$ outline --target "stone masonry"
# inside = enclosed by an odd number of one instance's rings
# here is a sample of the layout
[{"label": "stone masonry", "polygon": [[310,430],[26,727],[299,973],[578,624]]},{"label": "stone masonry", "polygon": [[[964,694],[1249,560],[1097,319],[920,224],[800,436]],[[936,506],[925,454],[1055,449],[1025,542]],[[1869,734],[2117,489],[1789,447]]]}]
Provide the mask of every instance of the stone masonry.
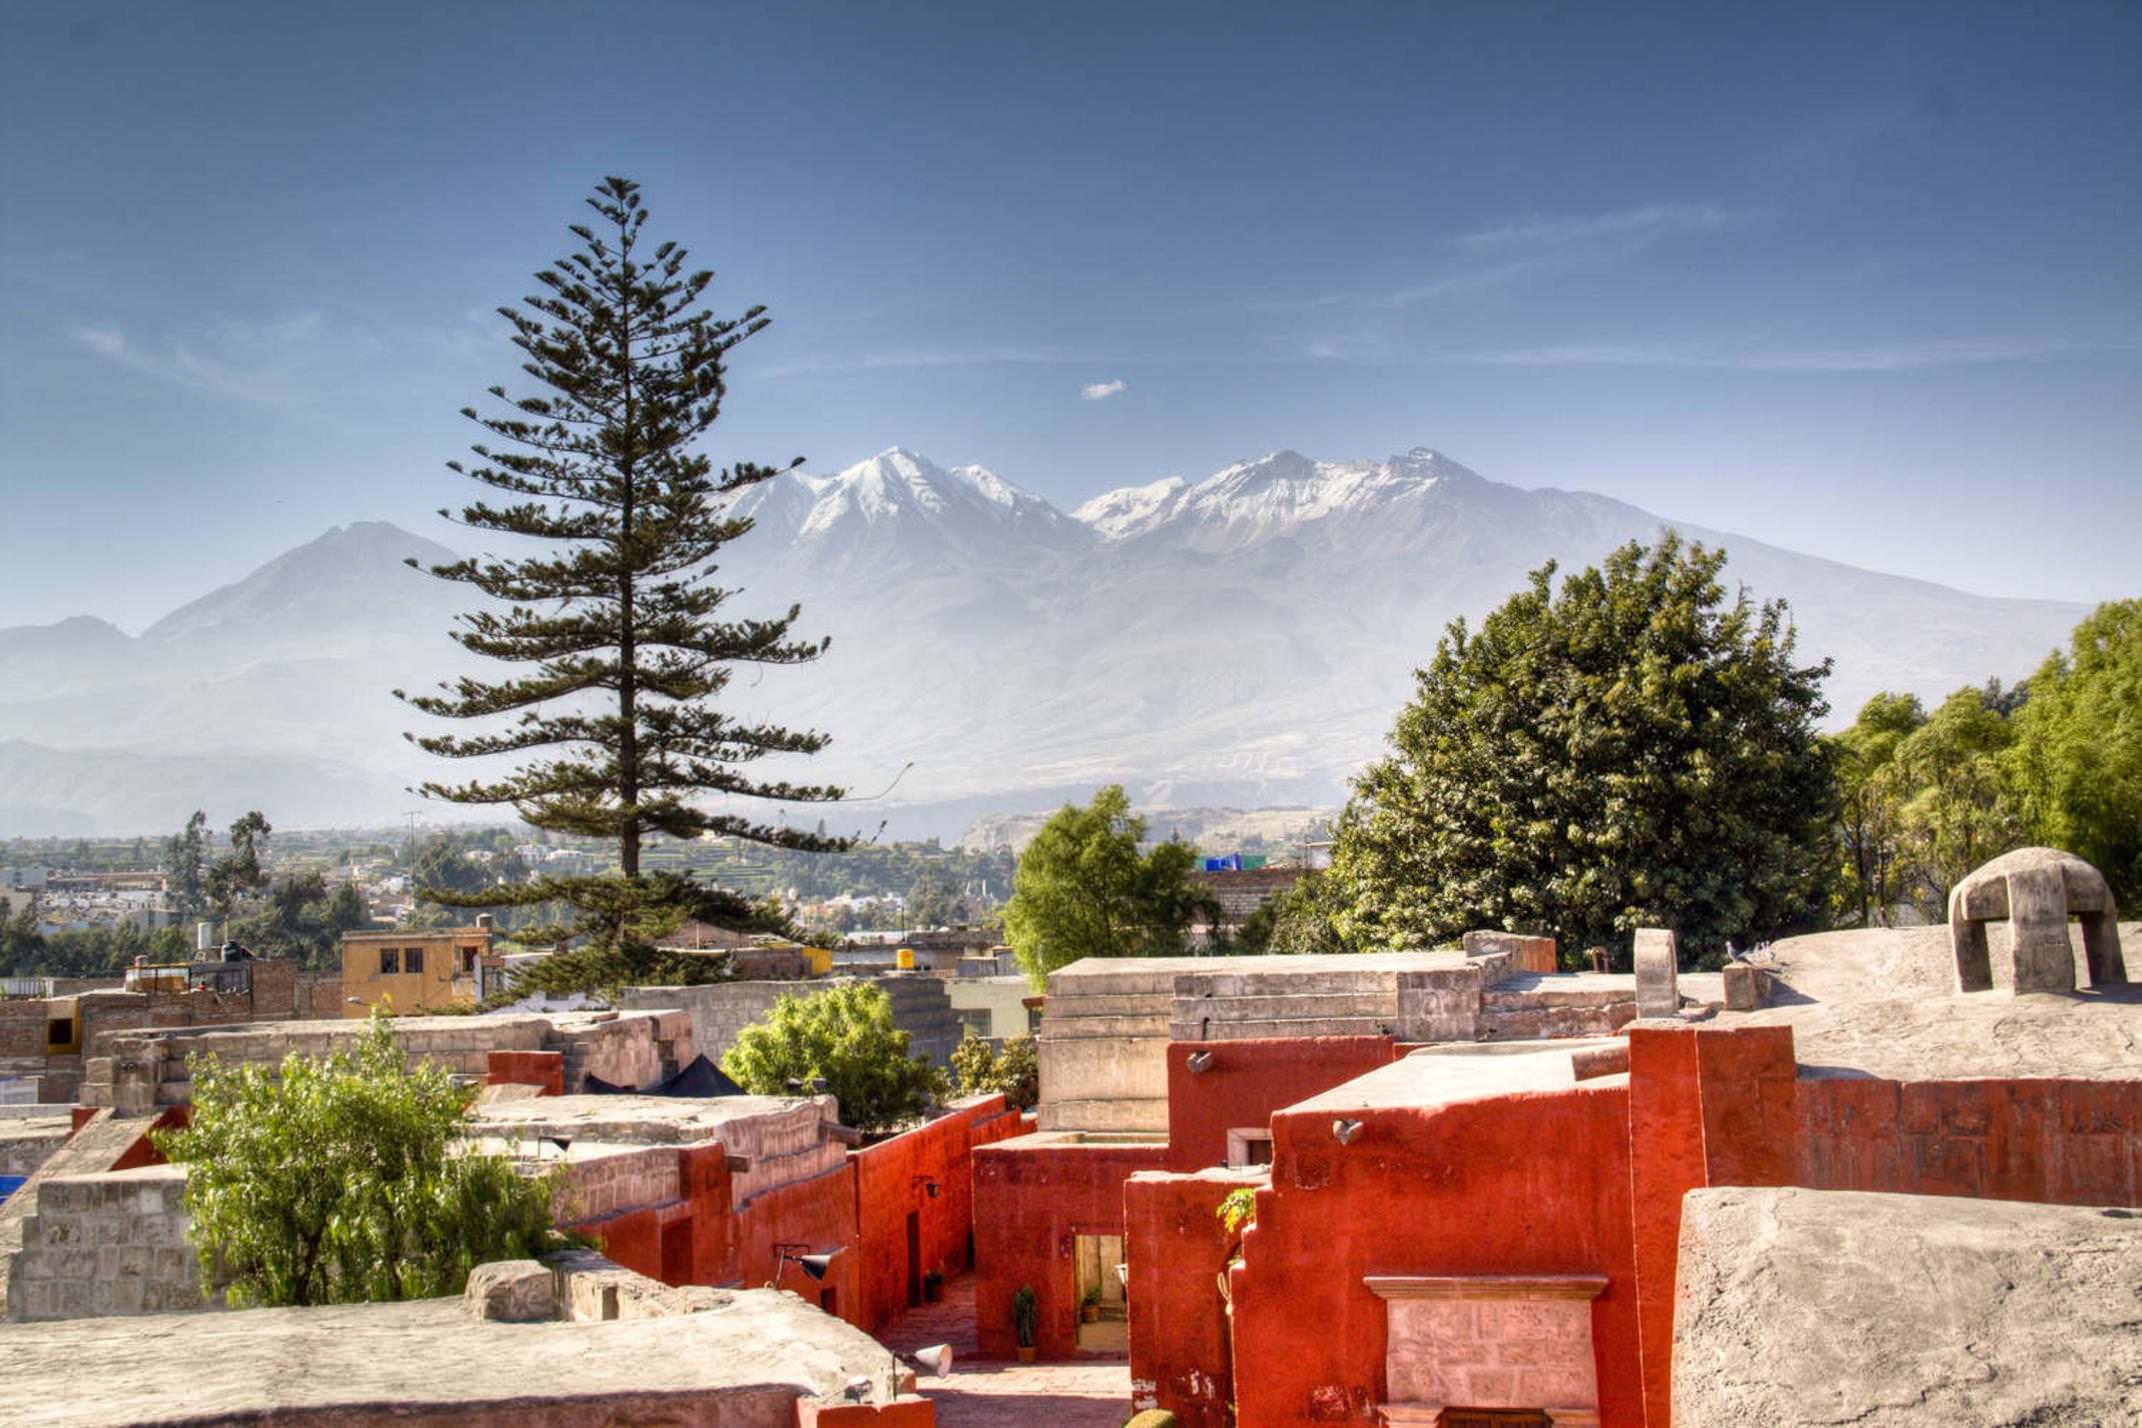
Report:
[{"label": "stone masonry", "polygon": [[22,1246],[7,1282],[6,1317],[13,1322],[125,1315],[215,1307],[199,1286],[197,1256],[186,1240],[185,1175],[178,1167],[155,1167],[51,1179],[42,1183],[37,1210],[22,1222]]}]

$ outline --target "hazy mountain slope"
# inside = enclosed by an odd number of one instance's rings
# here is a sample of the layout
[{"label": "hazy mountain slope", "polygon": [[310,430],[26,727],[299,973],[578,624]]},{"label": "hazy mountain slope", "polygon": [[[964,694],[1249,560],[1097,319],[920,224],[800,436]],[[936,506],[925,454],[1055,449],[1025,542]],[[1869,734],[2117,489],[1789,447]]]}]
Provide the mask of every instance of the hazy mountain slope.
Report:
[{"label": "hazy mountain slope", "polygon": [[[862,802],[792,816],[867,832],[889,816],[895,832],[957,834],[977,812],[1044,807],[1119,780],[1142,802],[1187,807],[1333,803],[1382,738],[1450,619],[1484,615],[1550,556],[1575,570],[1627,539],[1655,539],[1660,518],[1594,494],[1502,486],[1424,448],[1382,461],[1329,463],[1286,452],[1235,464],[1197,484],[1177,478],[1102,494],[1071,514],[979,467],[945,468],[898,447],[835,474],[786,473],[738,496],[758,527],[726,551],[720,579],[743,588],[724,614],[766,617],[800,603],[799,638],[832,637],[830,652],[813,666],[740,671],[724,700],[740,713],[834,734],[825,756],[759,771],[846,782]],[[91,618],[0,633],[0,739],[20,740],[0,762],[0,810],[119,831],[163,828],[178,803],[223,817],[257,804],[282,823],[305,824],[418,807],[402,786],[451,772],[400,737],[425,723],[390,695],[448,675],[460,657],[445,633],[470,593],[405,568],[405,555],[435,563],[451,553],[386,524],[342,527],[179,609],[136,639]],[[1962,684],[2027,675],[2085,611],[2077,605],[1982,598],[1685,526],[1684,534],[1729,549],[1729,577],[1791,602],[1806,659],[1837,658],[1830,698],[1842,722],[1876,689],[1905,688],[1932,699]]]}]

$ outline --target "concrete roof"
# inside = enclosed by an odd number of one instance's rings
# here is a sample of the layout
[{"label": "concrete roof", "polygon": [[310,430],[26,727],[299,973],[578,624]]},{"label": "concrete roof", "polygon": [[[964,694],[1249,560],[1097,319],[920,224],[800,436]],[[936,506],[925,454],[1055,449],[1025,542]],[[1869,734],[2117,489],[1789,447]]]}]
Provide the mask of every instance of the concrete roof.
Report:
[{"label": "concrete roof", "polygon": [[[676,1316],[589,1322],[500,1323],[472,1318],[459,1297],[407,1303],[140,1316],[9,1325],[0,1336],[0,1381],[13,1384],[7,1420],[24,1428],[101,1428],[105,1425],[264,1421],[271,1415],[371,1408],[468,1414],[488,1405],[481,1422],[509,1422],[549,1404],[588,1404],[591,1421],[680,1422],[675,1406],[661,1414],[662,1399],[690,1395],[801,1397],[835,1394],[854,1377],[871,1377],[881,1402],[898,1365],[891,1355],[860,1332],[780,1291],[724,1291],[715,1309]],[[709,1415],[704,1422],[765,1421]]]},{"label": "concrete roof", "polygon": [[[1561,1090],[1579,1084],[1572,1068],[1575,1052],[1615,1045],[1619,1038],[1582,1038],[1548,1042],[1442,1043],[1413,1053],[1326,1092],[1286,1108],[1288,1112],[1341,1113],[1369,1109],[1424,1107],[1530,1091]],[[1622,1084],[1626,1077],[1589,1078],[1587,1085]]]},{"label": "concrete roof", "polygon": [[1331,973],[1396,972],[1462,964],[1466,958],[1459,948],[1436,951],[1253,957],[1086,958],[1050,973],[1049,980],[1065,979],[1104,978],[1130,971],[1171,975],[1202,973],[1250,974],[1297,974],[1305,977]]},{"label": "concrete roof", "polygon": [[2134,1211],[1952,1198],[1787,1189],[1723,1188],[1693,1191],[1684,1201],[1673,1360],[1673,1422],[1680,1428],[1757,1424],[1780,1428],[1851,1423],[1862,1428],[1949,1428],[1953,1425],[2086,1425],[2142,1422],[2142,1333],[2135,1332],[2136,1286],[2142,1283],[2142,1234]]},{"label": "concrete roof", "polygon": [[724,1127],[740,1121],[791,1116],[799,1107],[816,1106],[822,1119],[834,1120],[833,1097],[730,1096],[709,1099],[631,1095],[577,1095],[483,1102],[473,1108],[463,1133],[509,1140],[555,1137],[577,1142],[582,1140],[650,1144],[689,1144],[719,1138]]},{"label": "concrete roof", "polygon": [[[1803,1075],[1860,1075],[1902,1080],[2051,1076],[2097,1079],[2142,1079],[2142,985],[2018,996],[1998,985],[2010,976],[2004,945],[2005,925],[1996,924],[1993,961],[1997,984],[1994,990],[1959,995],[1954,989],[1954,966],[1946,927],[1836,932],[1783,941],[1773,951],[1779,986],[1772,1005],[1754,1013],[1720,1015],[1719,1025],[1789,1025],[1794,1029],[1795,1056]],[[2142,970],[2142,924],[2123,924],[2123,949],[2131,973]]]}]

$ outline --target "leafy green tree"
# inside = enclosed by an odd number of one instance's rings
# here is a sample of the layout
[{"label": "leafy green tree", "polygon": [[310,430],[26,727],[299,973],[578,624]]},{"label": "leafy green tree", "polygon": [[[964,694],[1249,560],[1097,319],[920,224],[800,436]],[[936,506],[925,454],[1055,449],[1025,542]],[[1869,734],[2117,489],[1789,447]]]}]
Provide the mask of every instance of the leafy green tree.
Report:
[{"label": "leafy green tree", "polygon": [[304,1305],[410,1299],[456,1294],[476,1264],[532,1256],[560,1243],[551,1223],[552,1179],[522,1177],[510,1160],[457,1148],[454,1136],[470,1098],[445,1071],[429,1065],[408,1068],[385,1019],[376,1016],[364,1032],[324,1058],[289,1057],[280,1068],[220,1065],[212,1058],[193,1062],[193,1112],[189,1129],[155,1134],[159,1150],[188,1169],[186,1201],[204,1285],[236,1306]]},{"label": "leafy green tree", "polygon": [[722,1059],[722,1069],[749,1093],[769,1095],[794,1094],[794,1084],[822,1080],[837,1099],[844,1121],[869,1134],[884,1133],[920,1116],[932,1099],[944,1091],[944,1075],[923,1057],[910,1055],[910,1035],[894,1026],[890,1000],[880,988],[851,981],[801,999],[784,994],[766,1018],[745,1029]]},{"label": "leafy green tree", "polygon": [[[577,915],[563,935],[615,944],[672,926],[705,902],[686,891],[687,906],[658,899],[678,885],[642,878],[642,846],[652,833],[688,840],[715,833],[800,850],[843,846],[842,841],[745,816],[736,800],[823,801],[841,797],[839,788],[752,777],[748,767],[766,756],[815,754],[828,738],[725,714],[715,703],[738,665],[790,665],[817,658],[826,645],[789,637],[798,608],[772,619],[734,618],[725,608],[736,591],[713,583],[716,557],[753,524],[733,513],[733,496],[783,469],[743,462],[719,473],[695,446],[721,413],[730,350],[767,326],[762,307],[726,320],[700,306],[713,274],[686,269],[687,251],[672,241],[649,247],[637,184],[610,177],[587,200],[600,222],[572,228],[582,247],[536,277],[544,291],[502,311],[541,394],[518,397],[490,388],[503,409],[487,416],[464,410],[497,444],[476,443],[476,464],[450,468],[506,496],[504,505],[478,500],[460,512],[466,525],[546,546],[536,554],[465,559],[432,569],[438,577],[472,586],[487,602],[462,618],[454,637],[469,652],[522,670],[495,680],[467,677],[435,694],[401,696],[424,713],[452,720],[510,720],[490,732],[420,736],[422,748],[448,758],[518,757],[519,766],[495,778],[422,785],[425,795],[461,804],[511,805],[533,827],[615,841],[621,878],[542,879],[474,894],[433,894],[460,907],[568,903]],[[730,914],[747,916],[749,901],[736,899]]]},{"label": "leafy green tree", "polygon": [[1394,752],[1365,769],[1339,822],[1325,892],[1338,935],[1353,949],[1433,945],[1480,926],[1559,935],[1565,946],[1627,943],[1637,926],[1674,927],[1688,956],[1718,953],[1726,940],[1769,937],[1821,922],[1832,863],[1833,775],[1815,732],[1828,665],[1799,666],[1784,605],[1726,598],[1718,578],[1726,557],[1668,533],[1654,549],[1633,542],[1554,588],[1552,563],[1472,632],[1462,620],[1451,625],[1390,736]]},{"label": "leafy green tree", "polygon": [[950,1063],[957,1092],[961,1097],[1002,1092],[1010,1108],[1025,1111],[1039,1102],[1038,1047],[1033,1036],[1008,1037],[999,1050],[989,1042],[970,1033],[952,1051]]},{"label": "leafy green tree", "polygon": [[933,927],[946,925],[963,917],[965,910],[959,901],[959,888],[943,868],[933,865],[925,867],[909,886],[904,899],[905,921],[909,927]]},{"label": "leafy green tree", "polygon": [[233,822],[229,834],[231,852],[218,858],[209,866],[205,880],[205,893],[222,917],[229,917],[233,906],[239,898],[259,893],[268,885],[269,876],[264,867],[263,852],[273,829],[262,813],[254,809]]},{"label": "leafy green tree", "polygon": [[1902,867],[1901,892],[1929,921],[1945,918],[1949,889],[1977,866],[2024,843],[2022,827],[2007,786],[2005,755],[2014,740],[2014,729],[1978,688],[1957,690],[1899,743],[1877,780],[1878,792],[1894,803]]},{"label": "leafy green tree", "polygon": [[1003,909],[1006,939],[1037,988],[1051,971],[1087,957],[1183,955],[1187,928],[1199,915],[1218,916],[1209,898],[1189,881],[1197,856],[1189,845],[1173,838],[1140,855],[1146,822],[1132,813],[1121,785],[1109,785],[1084,807],[1067,803],[1043,825],[1018,861],[1013,896]]},{"label": "leafy green tree", "polygon": [[1887,910],[1903,900],[1911,879],[1903,843],[1902,798],[1891,770],[1898,747],[1927,721],[1925,710],[1916,696],[1883,692],[1868,701],[1851,727],[1828,740],[1838,784],[1839,806],[1838,825],[1842,867],[1834,895],[1840,919],[1870,927],[1886,923]]},{"label": "leafy green tree", "polygon": [[2142,599],[2104,603],[2075,628],[2069,653],[2053,653],[2029,683],[2030,699],[2014,717],[2016,739],[2007,759],[2020,816],[2031,842],[2067,849],[2102,870],[2124,909],[2142,905]]},{"label": "leafy green tree", "polygon": [[197,810],[190,816],[184,829],[166,841],[167,892],[177,912],[184,917],[196,916],[206,909],[206,813]]}]

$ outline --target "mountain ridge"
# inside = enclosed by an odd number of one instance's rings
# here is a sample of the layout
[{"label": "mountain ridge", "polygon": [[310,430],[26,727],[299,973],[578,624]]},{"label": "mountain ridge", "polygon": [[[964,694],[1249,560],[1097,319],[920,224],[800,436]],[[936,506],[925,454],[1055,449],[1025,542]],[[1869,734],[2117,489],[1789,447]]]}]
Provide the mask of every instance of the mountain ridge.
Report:
[{"label": "mountain ridge", "polygon": [[[1449,621],[1492,610],[1550,557],[1571,572],[1672,523],[1604,495],[1499,484],[1424,446],[1378,461],[1322,462],[1288,450],[1234,463],[1196,483],[1179,477],[1106,491],[1069,513],[982,466],[945,467],[895,446],[834,473],[785,472],[731,498],[760,527],[724,551],[718,581],[740,587],[735,612],[760,617],[802,605],[798,637],[831,636],[830,652],[813,666],[744,672],[725,696],[737,715],[832,732],[833,749],[808,764],[759,770],[893,792],[847,808],[861,831],[884,816],[910,831],[958,835],[977,812],[1050,806],[1104,782],[1125,782],[1139,802],[1182,806],[1331,805],[1380,742]],[[229,801],[234,756],[274,760],[289,807],[268,810],[280,823],[304,824],[308,802],[342,822],[357,813],[457,815],[410,799],[405,788],[440,771],[400,736],[429,724],[390,696],[464,669],[447,631],[472,592],[405,567],[451,559],[448,549],[384,521],[341,526],[179,606],[136,638],[92,617],[0,631],[0,739],[20,742],[0,764],[0,835],[13,808],[134,832],[171,800],[213,808]],[[1933,699],[1961,685],[2028,674],[2086,610],[2067,602],[1999,600],[1682,525],[1683,535],[1728,550],[1728,580],[1789,601],[1806,659],[1835,655],[1834,723],[1877,689],[1898,687]],[[53,803],[68,783],[39,767],[79,769],[90,750],[165,761],[130,765],[138,780],[163,781],[152,802],[125,779],[89,779],[79,808]]]}]

